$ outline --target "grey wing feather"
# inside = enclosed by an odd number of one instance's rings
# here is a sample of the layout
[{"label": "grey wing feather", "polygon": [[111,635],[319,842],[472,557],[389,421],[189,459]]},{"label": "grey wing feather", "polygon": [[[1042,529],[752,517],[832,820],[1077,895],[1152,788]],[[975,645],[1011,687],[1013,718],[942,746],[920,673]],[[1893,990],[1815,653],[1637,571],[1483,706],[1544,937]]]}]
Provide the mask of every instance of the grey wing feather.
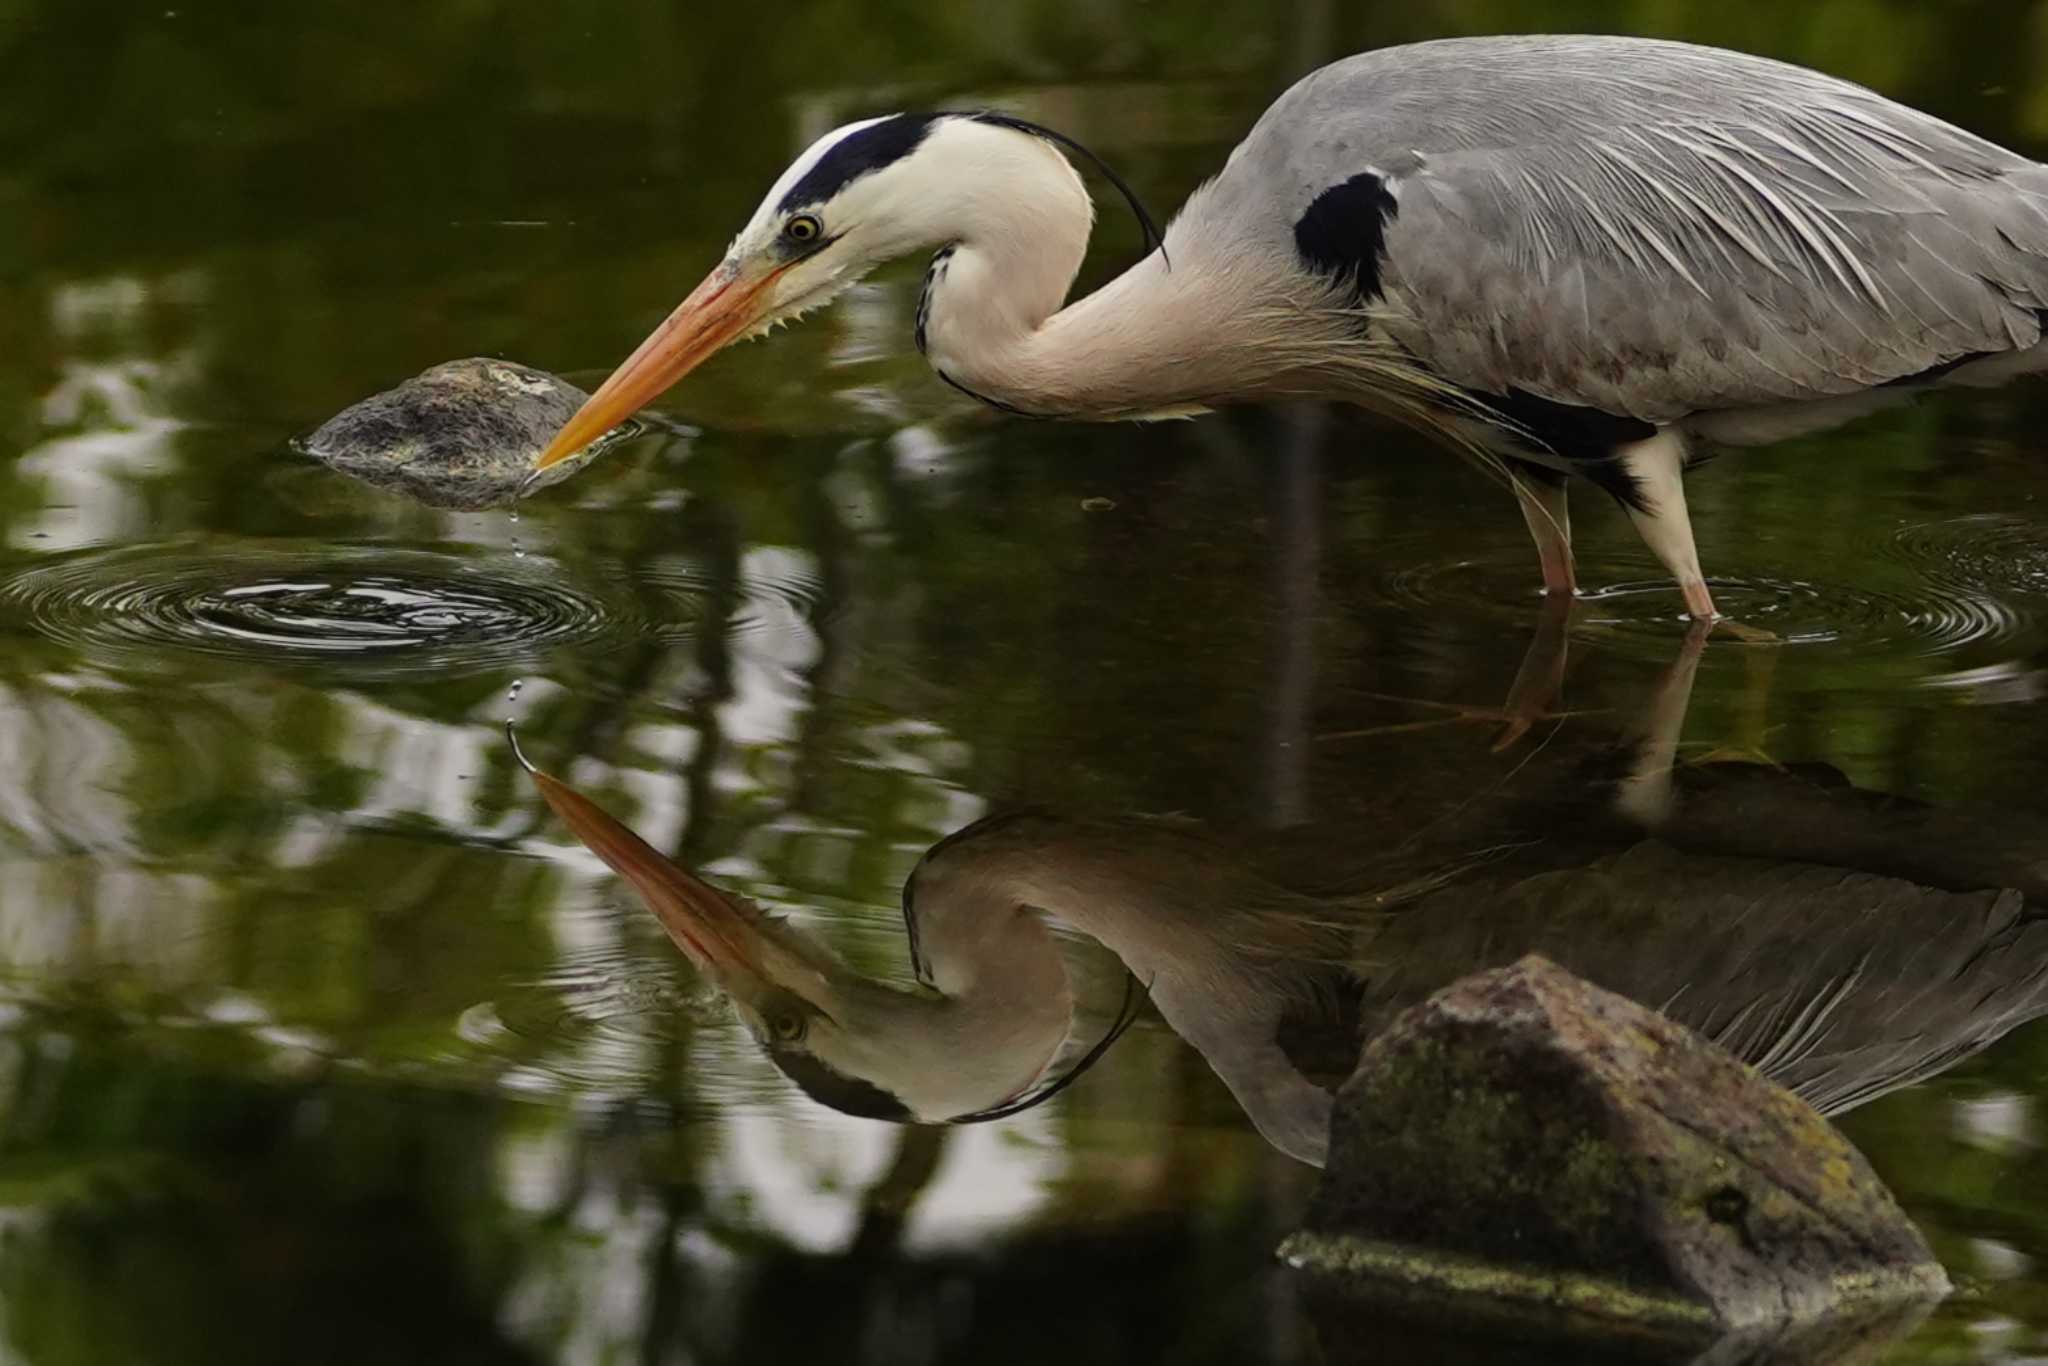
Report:
[{"label": "grey wing feather", "polygon": [[2048,301],[2048,168],[1856,86],[1792,66],[1720,50],[1624,38],[1454,40],[1374,53],[1323,69],[1282,98],[1232,161],[1241,176],[1263,163],[1263,193],[1284,211],[1364,169],[1382,173],[1399,209],[1385,228],[1384,300],[1394,335],[1450,380],[1497,393],[1509,388],[1663,423],[1698,412],[1813,401],[1915,376],[1967,357],[2025,350],[2041,343]]}]

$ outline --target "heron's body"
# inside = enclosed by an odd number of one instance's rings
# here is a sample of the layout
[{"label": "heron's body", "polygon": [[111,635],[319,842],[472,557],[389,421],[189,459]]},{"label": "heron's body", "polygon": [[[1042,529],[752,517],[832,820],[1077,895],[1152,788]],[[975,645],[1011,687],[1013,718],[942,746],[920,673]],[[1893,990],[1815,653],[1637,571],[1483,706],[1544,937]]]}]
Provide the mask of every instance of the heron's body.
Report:
[{"label": "heron's body", "polygon": [[[1321,68],[1286,92],[1166,229],[1163,246],[1097,292],[1062,307],[1085,250],[1092,209],[1076,175],[1041,129],[984,115],[901,115],[838,129],[808,150],[769,195],[721,268],[750,301],[730,334],[699,315],[739,310],[713,278],[625,368],[548,454],[564,456],[728,339],[816,306],[883,258],[936,246],[915,338],[947,382],[1006,410],[1046,417],[1130,419],[1285,396],[1339,398],[1476,433],[1506,456],[1553,590],[1572,586],[1563,480],[1583,475],[1616,496],[1684,587],[1694,613],[1713,611],[1692,545],[1681,478],[1697,439],[1747,445],[1851,418],[1926,382],[1992,380],[2048,364],[2048,168],[1873,92],[1803,68],[1718,49],[1612,36],[1444,40],[1371,52]],[[811,234],[793,243],[778,235],[802,220]]]}]

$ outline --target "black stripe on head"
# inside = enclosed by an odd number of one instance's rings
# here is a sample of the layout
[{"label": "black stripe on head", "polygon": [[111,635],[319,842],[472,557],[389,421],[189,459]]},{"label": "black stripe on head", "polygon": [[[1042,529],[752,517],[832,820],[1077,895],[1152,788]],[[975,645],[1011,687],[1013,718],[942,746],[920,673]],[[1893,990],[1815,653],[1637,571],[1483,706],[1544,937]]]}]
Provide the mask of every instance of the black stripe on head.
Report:
[{"label": "black stripe on head", "polygon": [[1294,234],[1298,253],[1308,267],[1349,291],[1359,304],[1369,304],[1382,296],[1380,269],[1385,253],[1385,225],[1398,214],[1398,206],[1380,176],[1367,171],[1322,192],[1310,204],[1295,225]]},{"label": "black stripe on head", "polygon": [[899,1098],[867,1081],[847,1075],[831,1067],[813,1055],[796,1049],[769,1049],[769,1056],[779,1069],[812,1099],[830,1108],[855,1116],[900,1123],[914,1122],[914,1115]]},{"label": "black stripe on head", "polygon": [[1080,156],[1102,174],[1125,200],[1140,223],[1147,254],[1157,249],[1170,270],[1172,264],[1166,256],[1162,234],[1155,221],[1130,185],[1098,155],[1071,137],[1017,117],[990,111],[973,111],[959,116],[988,125],[1025,133],[1047,140]]},{"label": "black stripe on head", "polygon": [[789,189],[778,207],[781,213],[825,203],[859,178],[879,170],[913,153],[921,144],[940,115],[932,114],[897,114],[860,129],[840,139]]}]

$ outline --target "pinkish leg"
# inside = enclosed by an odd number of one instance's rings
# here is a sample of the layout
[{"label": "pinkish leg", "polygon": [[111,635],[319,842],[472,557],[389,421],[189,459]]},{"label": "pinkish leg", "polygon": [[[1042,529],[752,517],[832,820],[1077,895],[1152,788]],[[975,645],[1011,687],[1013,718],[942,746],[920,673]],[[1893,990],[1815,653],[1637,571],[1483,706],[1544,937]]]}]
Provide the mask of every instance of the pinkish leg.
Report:
[{"label": "pinkish leg", "polygon": [[1645,543],[1678,581],[1689,615],[1696,621],[1713,622],[1718,616],[1701,570],[1688,513],[1682,478],[1686,451],[1680,435],[1666,427],[1653,436],[1622,449],[1617,456],[1619,463],[1634,478],[1643,506],[1629,508],[1629,516]]},{"label": "pinkish leg", "polygon": [[1570,541],[1570,527],[1566,484],[1561,481],[1551,482],[1517,476],[1514,481],[1517,498],[1538,553],[1546,595],[1570,597],[1575,591],[1575,573]]},{"label": "pinkish leg", "polygon": [[1495,752],[1506,750],[1523,738],[1537,722],[1550,718],[1563,690],[1568,656],[1568,630],[1574,602],[1570,596],[1551,595],[1544,600],[1535,635],[1530,644],[1503,706],[1504,725],[1493,746]]}]

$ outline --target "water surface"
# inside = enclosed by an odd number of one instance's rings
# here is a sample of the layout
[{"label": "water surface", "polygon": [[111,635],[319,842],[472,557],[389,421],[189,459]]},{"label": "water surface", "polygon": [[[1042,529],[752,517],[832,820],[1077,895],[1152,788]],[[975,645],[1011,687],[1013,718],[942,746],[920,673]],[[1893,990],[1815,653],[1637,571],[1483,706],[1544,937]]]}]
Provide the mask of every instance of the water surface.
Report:
[{"label": "water surface", "polygon": [[[679,860],[776,909],[877,977],[907,973],[899,889],[927,848],[985,814],[1031,807],[1074,821],[1173,821],[1306,883],[1360,887],[1508,809],[1539,853],[1577,857],[1687,644],[1676,596],[1619,515],[1583,497],[1576,521],[1587,594],[1565,632],[1565,689],[1518,744],[1493,748],[1527,650],[1552,668],[1528,543],[1509,501],[1443,453],[1360,415],[1279,409],[1126,429],[1004,422],[966,407],[909,353],[919,262],[875,278],[830,314],[710,364],[662,405],[676,419],[507,516],[434,512],[349,483],[289,449],[329,414],[444,359],[495,353],[594,384],[696,280],[792,153],[836,121],[912,104],[1000,103],[1087,140],[1163,211],[1196,185],[1285,82],[1322,60],[1387,41],[1522,28],[1628,30],[1731,43],[1827,67],[2038,153],[2048,148],[2048,7],[2027,3],[1405,5],[806,5],[775,13],[620,0],[594,6],[24,3],[0,8],[0,613],[0,1334],[21,1361],[782,1361],[1343,1361],[1371,1354],[1270,1265],[1315,1176],[1266,1140],[1209,1063],[1154,1010],[1054,1101],[996,1125],[908,1129],[832,1113],[792,1087],[634,900],[547,811],[502,740],[509,713],[531,753]],[[1718,600],[1784,643],[1709,642],[1670,740],[1683,774],[1770,773],[1946,812],[1935,850],[2048,819],[2048,388],[1945,396],[1700,471],[1689,496]],[[2024,1361],[2048,1353],[2048,1025],[2023,1023],[1991,1045],[1842,1119],[1967,1290],[1886,1359]],[[1084,284],[1128,260],[1137,230],[1106,205]],[[1946,961],[1960,933],[1931,932],[1924,961],[1902,930],[1881,945],[1909,970]]]}]

